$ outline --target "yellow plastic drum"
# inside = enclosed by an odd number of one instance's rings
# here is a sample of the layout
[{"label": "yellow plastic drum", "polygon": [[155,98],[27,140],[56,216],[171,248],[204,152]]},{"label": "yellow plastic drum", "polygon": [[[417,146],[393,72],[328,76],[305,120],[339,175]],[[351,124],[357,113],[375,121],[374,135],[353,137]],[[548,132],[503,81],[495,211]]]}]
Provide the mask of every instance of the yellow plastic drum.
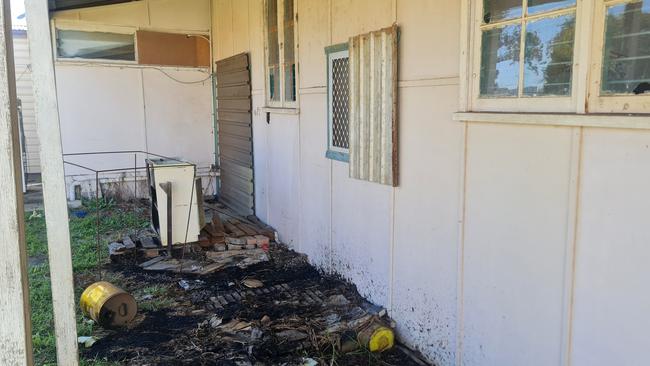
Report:
[{"label": "yellow plastic drum", "polygon": [[367,347],[370,352],[382,352],[391,349],[394,345],[394,334],[393,330],[378,321],[374,321],[357,333],[359,342]]},{"label": "yellow plastic drum", "polygon": [[118,327],[123,326],[133,320],[137,313],[137,305],[133,296],[121,289],[107,282],[102,281],[90,285],[82,294],[80,300],[80,307],[83,313],[104,327]]}]

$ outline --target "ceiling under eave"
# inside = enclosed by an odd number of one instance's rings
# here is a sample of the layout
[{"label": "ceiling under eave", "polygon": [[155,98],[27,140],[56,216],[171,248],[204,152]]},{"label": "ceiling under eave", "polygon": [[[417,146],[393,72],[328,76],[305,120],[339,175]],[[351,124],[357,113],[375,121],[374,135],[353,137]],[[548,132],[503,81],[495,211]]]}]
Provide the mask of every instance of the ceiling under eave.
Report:
[{"label": "ceiling under eave", "polygon": [[134,1],[139,1],[137,0],[48,0],[49,10],[52,11],[57,11],[75,9],[92,7],[97,6],[109,5]]}]

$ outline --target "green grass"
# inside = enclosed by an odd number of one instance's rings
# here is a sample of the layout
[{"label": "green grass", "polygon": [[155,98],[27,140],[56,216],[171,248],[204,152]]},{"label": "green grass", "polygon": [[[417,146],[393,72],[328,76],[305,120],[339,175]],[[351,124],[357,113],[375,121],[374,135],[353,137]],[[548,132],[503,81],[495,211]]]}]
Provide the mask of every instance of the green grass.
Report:
[{"label": "green grass", "polygon": [[169,288],[164,286],[158,285],[154,285],[145,287],[133,294],[138,302],[139,309],[145,310],[154,311],[170,307],[173,302],[170,298],[166,296]]},{"label": "green grass", "polygon": [[[104,261],[108,259],[106,245],[109,241],[119,239],[136,229],[147,228],[148,219],[141,209],[135,212],[129,206],[121,207],[111,201],[102,200],[98,202],[92,201],[83,202],[88,215],[82,219],[70,214],[70,230],[74,276],[90,276],[94,274],[99,260]],[[56,365],[56,352],[50,277],[47,261],[29,268],[30,298],[35,365]],[[47,256],[46,226],[44,212],[26,213],[26,235],[28,256],[38,258]],[[77,308],[77,330],[79,335],[92,335],[94,323],[85,320]],[[96,237],[96,218],[95,213],[98,208],[101,212],[100,230],[101,246],[101,257],[97,256]],[[117,364],[100,360],[80,359],[80,365],[85,366],[108,366]],[[151,289],[153,297],[149,302],[151,307],[162,306],[157,289]],[[83,289],[75,288],[77,300]]]}]

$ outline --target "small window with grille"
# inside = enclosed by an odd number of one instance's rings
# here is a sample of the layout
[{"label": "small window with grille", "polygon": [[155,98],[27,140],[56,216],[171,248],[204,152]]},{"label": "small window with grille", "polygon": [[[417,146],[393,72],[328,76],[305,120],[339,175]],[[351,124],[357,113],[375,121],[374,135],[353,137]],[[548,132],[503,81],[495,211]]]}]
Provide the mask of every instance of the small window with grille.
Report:
[{"label": "small window with grille", "polygon": [[348,43],[326,47],[328,84],[327,83],[328,101],[328,147],[326,156],[331,159],[348,162],[349,134],[348,122],[349,112],[349,62]]}]

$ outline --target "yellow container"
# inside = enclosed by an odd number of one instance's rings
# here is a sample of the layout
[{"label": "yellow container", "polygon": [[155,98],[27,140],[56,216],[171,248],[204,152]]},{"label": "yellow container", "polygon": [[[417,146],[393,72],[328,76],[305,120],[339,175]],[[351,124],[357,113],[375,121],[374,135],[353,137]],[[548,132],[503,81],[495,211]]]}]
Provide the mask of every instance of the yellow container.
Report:
[{"label": "yellow container", "polygon": [[83,313],[99,324],[105,327],[116,327],[123,326],[133,320],[137,313],[137,305],[133,296],[121,289],[107,282],[101,281],[90,285],[82,294],[80,300],[80,307]]},{"label": "yellow container", "polygon": [[358,333],[358,339],[359,343],[367,347],[372,352],[381,352],[390,349],[394,346],[394,334],[393,330],[383,324],[379,321],[375,320],[362,329]]}]

